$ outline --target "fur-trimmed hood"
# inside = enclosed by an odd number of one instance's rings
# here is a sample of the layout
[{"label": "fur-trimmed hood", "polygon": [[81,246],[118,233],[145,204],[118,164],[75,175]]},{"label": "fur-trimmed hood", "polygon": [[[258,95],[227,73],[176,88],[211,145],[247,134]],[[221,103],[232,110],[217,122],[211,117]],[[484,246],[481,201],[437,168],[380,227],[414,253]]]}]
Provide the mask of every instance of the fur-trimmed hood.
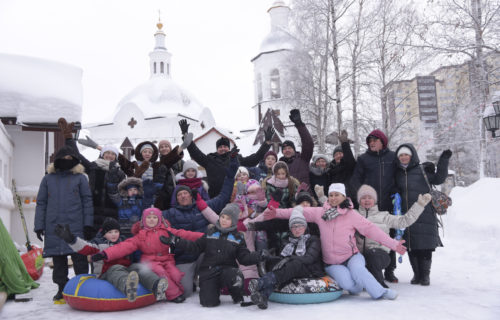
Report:
[{"label": "fur-trimmed hood", "polygon": [[[85,174],[85,170],[83,166],[84,165],[78,164],[77,165],[72,168],[71,168],[70,172],[73,174]],[[54,163],[51,163],[47,168],[47,173],[49,174],[53,174],[57,172],[56,167],[55,169]]]},{"label": "fur-trimmed hood", "polygon": [[121,197],[128,197],[127,188],[130,185],[137,185],[138,187],[138,196],[142,196],[144,195],[144,191],[142,183],[142,179],[133,177],[128,177],[120,182],[118,185],[118,190]]}]

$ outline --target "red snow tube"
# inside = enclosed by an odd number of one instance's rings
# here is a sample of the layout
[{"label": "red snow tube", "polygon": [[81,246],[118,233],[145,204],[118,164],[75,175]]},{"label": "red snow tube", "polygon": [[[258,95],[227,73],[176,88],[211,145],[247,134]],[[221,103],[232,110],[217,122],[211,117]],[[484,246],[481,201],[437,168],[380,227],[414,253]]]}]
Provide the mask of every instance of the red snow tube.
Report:
[{"label": "red snow tube", "polygon": [[67,304],[76,309],[87,311],[118,311],[138,308],[150,305],[156,302],[156,297],[139,283],[137,294],[137,299],[133,302],[129,302],[124,294],[117,289],[110,283],[106,281],[98,279],[92,274],[81,274],[70,279],[63,290],[63,295]]}]

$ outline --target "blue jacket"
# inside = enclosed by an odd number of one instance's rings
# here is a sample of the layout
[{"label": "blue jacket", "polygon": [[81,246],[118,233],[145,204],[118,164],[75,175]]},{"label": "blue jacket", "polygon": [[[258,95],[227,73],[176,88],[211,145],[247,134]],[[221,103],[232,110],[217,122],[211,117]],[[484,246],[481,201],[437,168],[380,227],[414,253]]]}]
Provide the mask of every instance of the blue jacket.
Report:
[{"label": "blue jacket", "polygon": [[37,197],[37,202],[35,214],[35,226],[34,230],[44,230],[45,233],[43,257],[47,257],[71,254],[75,252],[60,238],[54,232],[55,224],[69,224],[72,233],[76,236],[83,238],[83,226],[93,226],[93,206],[92,197],[88,181],[83,173],[84,169],[82,165],[78,164],[70,170],[62,171],[57,171],[52,163],[48,169],[48,174],[42,178]]},{"label": "blue jacket", "polygon": [[[187,206],[182,206],[178,204],[167,210],[163,211],[163,217],[168,220],[173,228],[206,233],[209,222],[208,221],[197,207],[194,198],[193,203]],[[234,178],[229,178],[226,176],[221,190],[218,196],[205,202],[211,209],[217,213],[220,213],[227,203],[229,203],[233,188]],[[197,258],[197,255],[189,254],[178,248],[174,249],[176,264],[181,264],[194,262]],[[235,174],[231,175],[234,177]]]}]

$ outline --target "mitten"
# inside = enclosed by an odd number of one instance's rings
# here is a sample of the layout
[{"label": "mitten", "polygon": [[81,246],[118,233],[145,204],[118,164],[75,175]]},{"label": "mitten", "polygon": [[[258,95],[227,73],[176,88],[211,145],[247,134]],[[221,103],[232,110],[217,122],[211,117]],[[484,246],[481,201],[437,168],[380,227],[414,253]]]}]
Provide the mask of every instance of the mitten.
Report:
[{"label": "mitten", "polygon": [[149,161],[145,160],[141,163],[140,167],[137,163],[138,162],[134,162],[134,177],[140,178],[143,174],[149,167],[150,165]]},{"label": "mitten", "polygon": [[179,241],[179,237],[176,236],[169,231],[168,232],[169,237],[161,236],[160,235],[160,240],[163,244],[171,246],[175,246],[175,244]]},{"label": "mitten", "polygon": [[338,134],[338,139],[340,143],[349,142],[348,135],[348,134],[346,130],[342,130],[340,134],[339,136]]},{"label": "mitten", "polygon": [[84,226],[83,231],[85,241],[86,240],[90,240],[92,239],[93,227],[91,226]]},{"label": "mitten", "polygon": [[93,141],[90,137],[86,135],[86,139],[80,139],[76,140],[81,144],[94,149],[97,149],[98,145],[95,141]]},{"label": "mitten", "polygon": [[183,149],[185,149],[192,143],[193,137],[193,133],[185,133],[183,136],[183,142],[180,147]]},{"label": "mitten", "polygon": [[269,208],[271,206],[275,208],[279,208],[279,200],[280,202],[283,196],[283,191],[280,189],[276,189],[270,193],[271,197],[271,199],[269,202],[267,207]]},{"label": "mitten", "polygon": [[189,129],[190,124],[188,124],[186,119],[183,119],[179,121],[179,127],[180,125],[182,135],[183,135],[188,132],[188,127]]},{"label": "mitten", "polygon": [[271,141],[273,136],[275,132],[274,128],[271,126],[267,128],[264,133],[265,140],[266,142]]},{"label": "mitten", "polygon": [[314,190],[318,198],[318,199],[323,197],[325,196],[324,191],[324,187],[320,185],[315,185]]},{"label": "mitten", "polygon": [[424,194],[420,194],[418,197],[417,203],[422,206],[424,207],[432,200],[432,196],[428,193]]},{"label": "mitten", "polygon": [[246,194],[246,188],[245,184],[244,184],[240,181],[238,181],[236,186],[237,194],[241,196]]},{"label": "mitten", "polygon": [[63,239],[66,243],[71,243],[69,244],[75,243],[76,237],[71,233],[70,229],[69,224],[65,224],[64,226],[60,224],[57,224],[54,229],[54,232],[59,238]]},{"label": "mitten", "polygon": [[294,123],[295,126],[299,126],[304,124],[301,119],[300,111],[297,109],[292,109],[289,116],[290,120]]},{"label": "mitten", "polygon": [[113,184],[117,184],[125,178],[125,174],[118,168],[120,167],[114,167],[108,171],[107,178],[107,182]]},{"label": "mitten", "polygon": [[238,149],[236,145],[235,144],[231,150],[230,149],[230,154],[231,158],[233,158],[237,157],[238,154],[240,150]]},{"label": "mitten", "polygon": [[91,260],[94,262],[103,260],[107,259],[107,256],[105,252],[103,251],[98,253],[97,253],[91,256]]},{"label": "mitten", "polygon": [[68,124],[66,120],[66,119],[61,117],[58,121],[58,125],[65,139],[72,139],[73,137],[72,131],[73,131],[74,126],[74,122],[72,122]]},{"label": "mitten", "polygon": [[202,211],[208,207],[208,206],[205,201],[204,201],[199,193],[197,193],[196,198],[196,202],[197,208],[201,211]]},{"label": "mitten", "polygon": [[35,230],[35,232],[37,236],[38,239],[43,242],[44,230]]},{"label": "mitten", "polygon": [[451,158],[452,154],[452,151],[448,149],[446,150],[444,150],[441,155],[441,157],[446,158],[444,159],[448,159]]},{"label": "mitten", "polygon": [[397,242],[399,242],[395,249],[395,251],[401,255],[404,255],[406,253],[407,249],[403,244],[405,243],[405,240],[400,240]]},{"label": "mitten", "polygon": [[270,206],[268,204],[268,208],[264,211],[264,220],[270,220],[275,219],[277,214],[276,207]]},{"label": "mitten", "polygon": [[299,187],[298,187],[296,192],[297,194],[302,191],[306,191],[307,192],[309,188],[309,185],[307,183],[303,182],[301,183],[300,183]]}]

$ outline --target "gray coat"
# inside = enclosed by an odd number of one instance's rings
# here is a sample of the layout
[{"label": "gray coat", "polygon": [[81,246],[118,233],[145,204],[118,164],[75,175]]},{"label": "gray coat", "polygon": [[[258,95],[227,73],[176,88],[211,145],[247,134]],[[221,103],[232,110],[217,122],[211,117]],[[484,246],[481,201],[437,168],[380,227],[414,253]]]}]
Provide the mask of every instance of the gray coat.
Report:
[{"label": "gray coat", "polygon": [[88,181],[85,175],[83,166],[79,164],[67,171],[56,171],[52,163],[47,170],[48,174],[44,176],[41,182],[37,197],[37,202],[35,214],[35,230],[44,230],[45,233],[43,257],[47,257],[70,254],[74,252],[65,242],[54,233],[55,224],[69,224],[72,233],[76,236],[83,237],[83,226],[93,226],[93,208],[92,197]]}]

